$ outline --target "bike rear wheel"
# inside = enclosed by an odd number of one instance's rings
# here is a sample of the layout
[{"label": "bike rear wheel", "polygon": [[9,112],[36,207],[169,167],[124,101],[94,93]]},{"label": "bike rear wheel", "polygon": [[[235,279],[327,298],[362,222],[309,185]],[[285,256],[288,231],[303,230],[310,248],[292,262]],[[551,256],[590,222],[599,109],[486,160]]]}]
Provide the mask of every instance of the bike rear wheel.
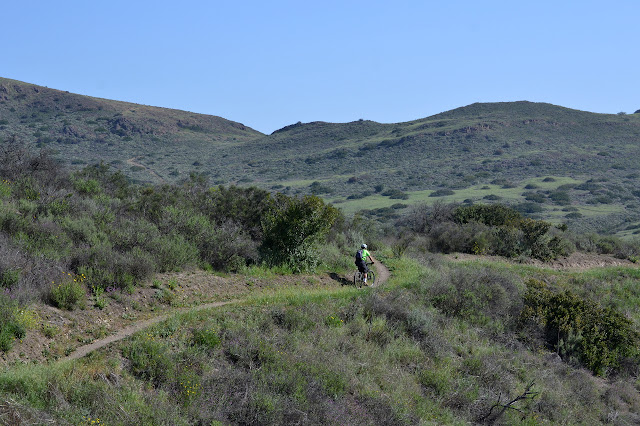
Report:
[{"label": "bike rear wheel", "polygon": [[353,279],[353,283],[356,288],[358,288],[362,286],[363,280],[362,274],[358,271],[357,270],[354,274]]}]

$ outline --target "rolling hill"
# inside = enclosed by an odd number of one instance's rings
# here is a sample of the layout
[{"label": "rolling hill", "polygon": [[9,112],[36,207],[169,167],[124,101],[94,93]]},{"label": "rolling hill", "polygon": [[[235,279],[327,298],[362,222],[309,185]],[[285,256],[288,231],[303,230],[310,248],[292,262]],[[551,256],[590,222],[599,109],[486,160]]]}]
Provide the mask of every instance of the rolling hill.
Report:
[{"label": "rolling hill", "polygon": [[254,185],[287,193],[316,193],[349,213],[364,209],[377,218],[393,218],[407,205],[419,202],[505,202],[531,215],[583,229],[632,235],[640,230],[640,193],[636,187],[640,176],[640,114],[622,115],[596,114],[543,103],[515,102],[474,104],[408,123],[383,124],[365,120],[348,123],[295,123],[266,136],[243,125],[217,117],[82,96],[0,78],[0,139],[16,138],[33,145],[52,149],[60,158],[77,167],[100,161],[113,165],[137,182],[178,182],[194,172],[208,176],[213,184]]},{"label": "rolling hill", "polygon": [[140,175],[135,172],[142,166],[127,165],[127,160],[153,152],[175,157],[176,161],[189,161],[180,155],[181,150],[174,151],[175,147],[207,150],[238,143],[258,137],[262,134],[241,124],[218,117],[78,95],[12,80],[0,78],[0,137],[6,140],[13,137],[38,147],[51,149],[61,158],[73,165],[80,166],[101,161],[122,169],[136,181],[156,181],[177,176],[171,174],[172,170],[155,170],[157,174],[153,175],[146,171]]}]

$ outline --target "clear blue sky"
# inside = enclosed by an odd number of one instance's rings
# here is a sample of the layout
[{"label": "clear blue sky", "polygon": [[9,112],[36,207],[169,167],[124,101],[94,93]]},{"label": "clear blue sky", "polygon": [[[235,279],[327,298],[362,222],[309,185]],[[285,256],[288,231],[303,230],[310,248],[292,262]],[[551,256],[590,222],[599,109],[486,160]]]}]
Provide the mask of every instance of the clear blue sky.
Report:
[{"label": "clear blue sky", "polygon": [[237,1],[40,1],[5,1],[0,9],[0,76],[86,95],[216,115],[239,122],[266,133],[298,121],[348,122],[362,118],[388,123],[414,120],[475,102],[491,102],[525,100],[546,102],[582,110],[605,113],[632,112],[640,109],[640,0],[589,1],[539,1],[535,2],[458,0],[440,1]]}]

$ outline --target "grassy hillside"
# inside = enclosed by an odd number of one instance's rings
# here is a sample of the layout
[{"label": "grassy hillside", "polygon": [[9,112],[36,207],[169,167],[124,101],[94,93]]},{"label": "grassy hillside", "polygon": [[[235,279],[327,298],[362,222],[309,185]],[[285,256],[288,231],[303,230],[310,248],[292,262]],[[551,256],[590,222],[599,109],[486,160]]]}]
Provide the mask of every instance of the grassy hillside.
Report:
[{"label": "grassy hillside", "polygon": [[[189,155],[199,150],[214,152],[219,148],[263,135],[241,124],[217,117],[169,109],[89,97],[43,87],[4,78],[0,78],[0,137],[5,141],[14,136],[22,142],[51,149],[62,159],[72,165],[79,166],[103,161],[120,169],[133,179],[147,182],[172,181],[186,177],[181,174],[187,170],[196,170],[193,164],[198,157]],[[140,157],[146,158],[145,166],[154,166],[147,157],[148,153],[169,158],[162,167],[152,167],[154,173],[150,173],[136,160],[126,161]]]},{"label": "grassy hillside", "polygon": [[573,230],[596,230],[630,237],[640,232],[640,193],[637,187],[640,171],[640,114],[621,115],[597,114],[542,103],[522,102],[475,104],[407,123],[383,124],[364,120],[340,124],[317,122],[292,124],[267,136],[222,118],[74,95],[2,78],[0,82],[0,138],[6,141],[14,135],[24,142],[52,149],[58,156],[76,167],[102,160],[139,182],[177,182],[195,172],[207,177],[211,183],[250,185],[291,194],[318,194],[350,214],[364,209],[382,221],[399,216],[407,206],[414,203],[496,201],[518,206],[521,211],[557,223],[566,221]]},{"label": "grassy hillside", "polygon": [[[512,204],[522,204],[522,210],[556,222],[566,221],[597,229],[610,226],[609,231],[618,231],[614,225],[624,228],[639,222],[637,182],[640,172],[636,159],[640,149],[640,115],[619,116],[588,113],[545,104],[516,102],[496,104],[476,104],[412,122],[384,125],[365,121],[346,124],[311,123],[292,127],[249,144],[261,153],[255,165],[264,175],[255,179],[259,182],[269,177],[294,191],[315,191],[349,212],[365,209],[381,209],[379,216],[395,214],[391,206],[418,202],[498,200]],[[277,163],[278,176],[269,175],[269,165]],[[271,146],[279,147],[270,153]]]},{"label": "grassy hillside", "polygon": [[[640,419],[640,404],[637,362],[629,359],[600,378],[581,366],[570,345],[561,342],[559,347],[545,343],[544,330],[518,319],[529,298],[528,283],[532,279],[549,282],[554,291],[573,290],[579,300],[590,300],[627,312],[638,330],[638,303],[637,269],[616,268],[585,272],[555,272],[541,268],[474,262],[453,265],[436,256],[422,261],[382,256],[396,273],[386,288],[361,291],[346,288],[285,290],[249,299],[245,305],[177,315],[109,349],[79,361],[14,367],[0,374],[0,415],[4,419],[20,418],[33,423],[52,421],[61,424],[347,424],[352,425],[453,424],[636,424]],[[610,283],[605,294],[598,287],[603,280]]]},{"label": "grassy hillside", "polygon": [[[499,205],[414,209],[412,217],[381,235],[367,220],[345,218],[317,197],[291,197],[254,188],[206,186],[199,178],[179,185],[133,185],[120,174],[97,165],[70,173],[42,152],[33,152],[16,144],[0,149],[0,353],[4,368],[0,375],[0,423],[15,424],[355,424],[582,423],[634,424],[640,420],[640,275],[636,264],[640,248],[611,237],[586,236],[570,241],[564,228],[520,216],[516,211]],[[502,260],[487,262],[453,262],[435,252],[461,251],[507,255],[523,262],[534,258],[546,260],[578,248],[628,258],[620,267],[578,271],[554,270]],[[394,275],[381,287],[358,289],[349,284],[354,248],[364,240]],[[167,319],[76,361],[60,359],[84,345],[163,314]],[[236,299],[235,303],[199,311],[182,309],[209,302]]]}]

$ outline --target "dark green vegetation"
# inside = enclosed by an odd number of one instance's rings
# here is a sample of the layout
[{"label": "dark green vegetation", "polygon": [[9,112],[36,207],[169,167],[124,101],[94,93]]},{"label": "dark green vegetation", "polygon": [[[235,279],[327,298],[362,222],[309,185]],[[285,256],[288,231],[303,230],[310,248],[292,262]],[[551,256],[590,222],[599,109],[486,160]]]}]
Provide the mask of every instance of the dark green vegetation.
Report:
[{"label": "dark green vegetation", "polygon": [[551,224],[540,220],[525,218],[517,211],[501,205],[485,205],[480,204],[468,206],[448,206],[436,205],[437,214],[428,215],[431,219],[423,229],[415,229],[419,233],[429,235],[432,240],[432,244],[441,251],[448,252],[463,252],[477,254],[491,254],[512,257],[524,256],[544,260],[554,259],[561,255],[569,255],[568,249],[559,235],[550,236]]},{"label": "dark green vegetation", "polygon": [[632,236],[640,231],[640,195],[637,188],[640,168],[640,114],[616,115],[589,113],[541,103],[523,102],[476,104],[406,123],[382,124],[364,120],[341,124],[317,122],[288,126],[269,135],[263,135],[241,125],[218,118],[171,110],[84,97],[5,79],[0,79],[0,137],[6,141],[15,136],[26,143],[49,147],[61,158],[76,167],[101,161],[114,166],[133,179],[146,182],[180,182],[194,172],[206,175],[215,184],[255,185],[264,189],[276,189],[288,194],[316,194],[342,207],[347,214],[362,210],[383,221],[401,215],[401,209],[391,207],[401,199],[407,204],[442,200],[449,202],[491,200],[515,206],[523,212],[554,223],[567,222],[570,229]]},{"label": "dark green vegetation", "polygon": [[568,231],[567,224],[553,226],[551,223],[526,217],[516,209],[499,204],[481,204],[465,205],[436,203],[432,206],[418,205],[413,207],[394,224],[401,237],[395,248],[401,253],[411,246],[432,252],[451,253],[457,252],[479,255],[496,255],[512,258],[527,259],[531,258],[547,261],[563,256],[567,256],[576,251],[610,255],[636,263],[640,258],[640,244],[637,239],[627,240],[611,236],[602,236],[594,233],[582,234]]},{"label": "dark green vegetation", "polygon": [[609,368],[619,368],[622,360],[626,357],[639,355],[637,345],[640,341],[638,332],[634,330],[632,321],[612,308],[603,308],[593,301],[578,296],[569,291],[559,293],[548,290],[546,283],[530,280],[525,297],[525,307],[521,313],[522,320],[536,323],[544,328],[548,344],[557,349],[564,359],[570,360],[575,357],[577,361],[596,373],[602,374]]},{"label": "dark green vegetation", "polygon": [[19,144],[3,145],[0,157],[0,287],[6,297],[20,301],[37,299],[48,300],[60,308],[72,309],[82,303],[87,287],[97,297],[110,287],[130,290],[157,272],[172,271],[194,266],[225,271],[240,271],[248,265],[266,262],[270,266],[297,271],[314,269],[318,262],[317,248],[338,218],[344,224],[339,212],[315,196],[293,198],[280,194],[274,196],[261,189],[219,186],[211,188],[196,178],[181,185],[138,186],[130,184],[120,172],[113,172],[105,165],[90,166],[70,175],[44,152],[34,153]]}]

